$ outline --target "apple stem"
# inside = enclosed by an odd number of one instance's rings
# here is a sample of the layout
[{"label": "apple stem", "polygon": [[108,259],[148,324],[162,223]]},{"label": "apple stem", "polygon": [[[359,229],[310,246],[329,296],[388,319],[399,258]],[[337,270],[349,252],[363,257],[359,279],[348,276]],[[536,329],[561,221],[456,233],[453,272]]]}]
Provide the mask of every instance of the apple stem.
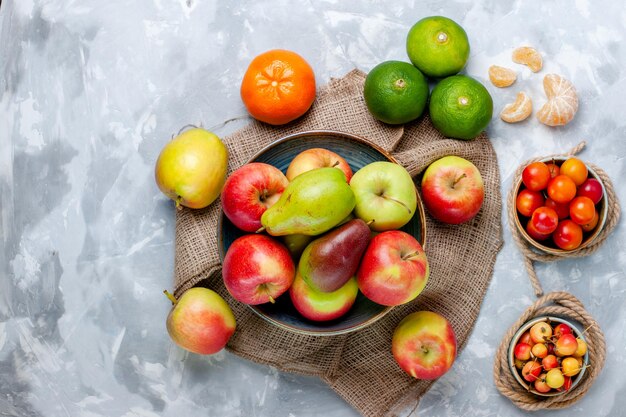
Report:
[{"label": "apple stem", "polygon": [[275,302],[275,300],[272,296],[268,295],[268,300],[269,298],[270,303],[274,304]]},{"label": "apple stem", "polygon": [[181,204],[182,198],[181,196],[177,196],[175,203],[176,209],[180,211],[183,208]]},{"label": "apple stem", "polygon": [[255,233],[261,233],[265,231],[267,229],[264,227],[259,228],[258,231],[257,229]]},{"label": "apple stem", "polygon": [[418,251],[417,251],[410,253],[401,257],[402,260],[411,260],[417,257],[418,253]]},{"label": "apple stem", "polygon": [[467,176],[464,172],[463,174],[456,179],[455,180],[453,184],[452,183],[452,188],[454,188],[459,181]]},{"label": "apple stem", "polygon": [[333,165],[330,167],[337,167],[340,163],[340,161],[335,161]]},{"label": "apple stem", "polygon": [[381,197],[385,199],[393,201],[401,205],[406,209],[407,209],[408,213],[411,214],[411,210],[402,202],[394,198],[387,196],[383,194]]},{"label": "apple stem", "polygon": [[175,305],[178,301],[173,294],[166,290],[163,291],[163,292],[166,296],[172,303],[172,305]]},{"label": "apple stem", "polygon": [[422,353],[426,354],[430,351],[429,350],[426,346],[422,345],[420,349],[421,349]]},{"label": "apple stem", "polygon": [[368,226],[375,222],[375,219],[372,219],[365,224],[368,225]]},{"label": "apple stem", "polygon": [[179,135],[185,131],[185,130],[195,128],[199,128],[199,127],[193,124],[189,124],[182,126],[177,135]]}]

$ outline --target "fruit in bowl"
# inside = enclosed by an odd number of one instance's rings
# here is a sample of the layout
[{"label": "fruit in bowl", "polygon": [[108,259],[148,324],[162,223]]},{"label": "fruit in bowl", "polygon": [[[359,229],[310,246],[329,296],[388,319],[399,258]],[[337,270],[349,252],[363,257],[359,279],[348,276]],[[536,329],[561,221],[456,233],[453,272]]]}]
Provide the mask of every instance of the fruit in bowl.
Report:
[{"label": "fruit in bowl", "polygon": [[548,316],[540,316],[524,324],[512,338],[509,348],[509,367],[515,379],[528,391],[540,396],[550,396],[559,395],[572,389],[582,380],[586,367],[590,366],[586,341],[582,331],[572,322],[564,318]]},{"label": "fruit in bowl", "polygon": [[[344,133],[316,131],[292,135],[273,143],[250,160],[249,164],[267,164],[284,173],[292,168],[291,180],[275,203],[261,214],[261,224],[264,228],[251,235],[240,228],[223,212],[218,226],[220,256],[224,263],[224,281],[234,297],[246,304],[262,318],[283,329],[309,335],[333,335],[347,333],[367,326],[385,315],[391,308],[373,297],[369,298],[366,290],[359,291],[357,272],[366,260],[365,250],[370,244],[372,230],[381,226],[394,230],[385,233],[404,233],[419,245],[419,254],[414,249],[404,254],[412,258],[407,262],[420,264],[422,272],[406,296],[414,298],[424,287],[428,273],[426,255],[423,250],[425,221],[423,208],[414,183],[408,172],[380,148],[358,137]],[[263,238],[282,248],[277,270],[291,273],[286,258],[296,266],[288,292],[274,295],[269,290],[283,289],[287,279],[271,280],[261,278],[277,275],[266,269],[268,256],[263,249],[267,245],[255,243],[240,245],[241,239]],[[327,163],[319,159],[311,166],[311,152],[345,161],[353,175],[349,185],[342,164]],[[368,218],[368,213],[358,210],[359,201],[378,200],[381,205],[374,218]],[[247,286],[243,289],[241,269],[246,265],[257,274],[246,275]],[[384,188],[383,197],[371,188],[377,185]],[[295,167],[302,171],[294,175]]]},{"label": "fruit in bowl", "polygon": [[525,167],[516,185],[516,214],[515,221],[517,229],[530,244],[541,251],[554,254],[581,249],[589,245],[601,231],[606,218],[608,207],[606,200],[604,186],[596,173],[580,159],[573,157],[560,157],[545,159],[531,163]]}]

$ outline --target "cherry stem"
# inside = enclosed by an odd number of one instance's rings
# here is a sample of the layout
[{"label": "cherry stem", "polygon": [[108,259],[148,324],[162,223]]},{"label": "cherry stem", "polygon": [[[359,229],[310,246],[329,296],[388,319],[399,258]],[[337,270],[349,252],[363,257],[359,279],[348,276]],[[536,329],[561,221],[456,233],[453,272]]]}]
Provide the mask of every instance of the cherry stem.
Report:
[{"label": "cherry stem", "polygon": [[454,188],[459,181],[467,176],[464,172],[463,174],[456,179],[455,180],[453,184],[452,183],[452,188]]},{"label": "cherry stem", "polygon": [[381,197],[388,200],[395,202],[401,205],[406,209],[407,209],[408,213],[411,214],[411,211],[407,205],[400,201],[394,198],[387,196],[383,194]]},{"label": "cherry stem", "polygon": [[170,291],[165,290],[163,292],[166,296],[172,303],[172,305],[174,305],[179,301],[175,298],[176,297],[169,292]]},{"label": "cherry stem", "polygon": [[594,326],[593,322],[592,324],[591,324],[581,332],[583,334],[587,332],[587,330],[591,329],[590,328]]}]

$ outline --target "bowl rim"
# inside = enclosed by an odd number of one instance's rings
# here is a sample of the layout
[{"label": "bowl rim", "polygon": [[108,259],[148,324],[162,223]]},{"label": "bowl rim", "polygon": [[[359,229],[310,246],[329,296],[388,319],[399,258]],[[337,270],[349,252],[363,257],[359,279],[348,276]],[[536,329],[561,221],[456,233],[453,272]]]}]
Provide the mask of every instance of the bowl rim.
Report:
[{"label": "bowl rim", "polygon": [[[515,206],[515,224],[517,229],[527,242],[537,249],[545,253],[556,255],[560,255],[574,253],[592,244],[596,239],[604,227],[608,213],[608,205],[606,199],[606,189],[602,180],[595,171],[589,164],[581,160],[585,165],[589,173],[600,183],[603,193],[601,200],[600,199],[601,208],[598,213],[600,217],[597,225],[593,232],[582,242],[580,246],[572,250],[567,250],[546,246],[537,241],[530,236],[522,225],[520,219],[520,214]],[[555,156],[553,157],[547,157],[537,160],[545,163],[552,162],[563,162],[572,156]],[[519,194],[523,183],[521,174],[516,182],[515,189],[515,199]]]},{"label": "bowl rim", "polygon": [[[391,162],[401,165],[390,153],[378,145],[360,136],[350,133],[340,131],[320,129],[322,130],[307,130],[286,135],[266,145],[249,158],[243,165],[253,162],[261,155],[279,144],[309,136],[330,136],[345,139],[368,146],[376,150]],[[253,312],[264,320],[284,330],[303,335],[316,336],[334,336],[346,334],[363,329],[377,321],[389,313],[395,306],[388,306],[378,313],[367,320],[352,327],[333,330],[304,330],[274,319],[268,316],[261,311],[258,306],[252,305],[247,305]],[[423,248],[426,249],[426,220],[424,207],[415,182],[413,179],[414,188],[416,193],[417,201],[416,213],[414,215],[419,215],[421,224],[420,233],[421,236],[416,238]],[[217,225],[218,251],[221,263],[225,256],[223,241],[222,228],[225,216],[220,204],[220,212]]]},{"label": "bowl rim", "polygon": [[522,334],[536,323],[543,321],[564,323],[573,329],[577,337],[586,342],[584,332],[580,330],[579,326],[566,318],[554,315],[542,315],[533,318],[524,323],[513,336],[508,348],[508,359],[509,369],[518,383],[525,389],[535,395],[545,397],[551,397],[561,395],[567,392],[571,392],[582,380],[587,366],[589,362],[589,352],[587,351],[583,357],[583,366],[580,372],[572,381],[572,385],[568,391],[559,391],[547,393],[540,393],[530,386],[522,377],[515,366],[514,348]]}]

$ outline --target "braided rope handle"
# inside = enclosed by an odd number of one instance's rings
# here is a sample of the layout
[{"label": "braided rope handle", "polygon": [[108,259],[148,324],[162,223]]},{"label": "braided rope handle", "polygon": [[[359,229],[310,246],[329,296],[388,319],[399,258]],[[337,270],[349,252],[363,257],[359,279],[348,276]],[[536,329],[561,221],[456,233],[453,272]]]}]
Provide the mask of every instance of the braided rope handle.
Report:
[{"label": "braided rope handle", "polygon": [[[515,405],[524,410],[533,411],[544,409],[558,409],[568,407],[582,398],[590,388],[604,366],[606,355],[606,346],[604,336],[598,324],[586,310],[581,302],[571,294],[566,292],[552,292],[541,297],[523,313],[521,317],[512,325],[506,334],[496,352],[493,373],[495,384],[500,393],[510,399]],[[576,320],[585,328],[586,340],[588,347],[589,362],[590,366],[576,388],[557,396],[549,397],[540,397],[533,394],[520,385],[513,376],[508,363],[508,349],[514,335],[521,326],[532,318],[541,315],[551,315],[562,316]]]},{"label": "braided rope handle", "polygon": [[[524,238],[516,226],[515,220],[517,216],[516,205],[517,191],[514,183],[509,192],[507,199],[508,217],[509,226],[514,241],[523,255],[524,263],[534,290],[536,295],[540,296],[544,293],[536,274],[533,261],[548,262],[553,262],[565,258],[575,258],[587,256],[598,250],[610,234],[618,224],[621,212],[620,205],[611,180],[604,170],[592,164],[588,164],[596,173],[604,185],[606,193],[606,203],[608,207],[606,222],[602,230],[591,244],[578,250],[557,255],[547,254],[541,254],[534,250]],[[552,155],[548,157],[565,156],[572,156],[577,154],[583,150],[587,143],[583,141],[576,146],[564,155]],[[514,174],[514,178],[519,178],[527,165],[545,158],[533,158],[520,165]]]}]

